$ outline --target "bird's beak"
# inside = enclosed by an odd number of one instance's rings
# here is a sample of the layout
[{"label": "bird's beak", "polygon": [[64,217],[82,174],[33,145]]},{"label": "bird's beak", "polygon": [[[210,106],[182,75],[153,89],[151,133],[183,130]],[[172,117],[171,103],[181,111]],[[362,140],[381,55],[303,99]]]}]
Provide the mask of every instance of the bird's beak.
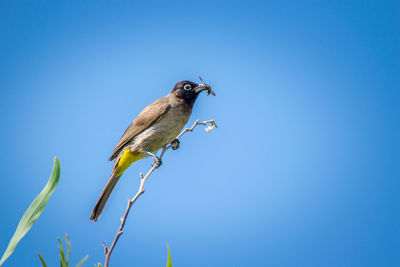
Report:
[{"label": "bird's beak", "polygon": [[207,95],[212,94],[214,97],[215,95],[215,93],[208,84],[202,83],[204,84],[200,84],[196,87],[195,88],[195,92],[198,93],[203,92],[201,91],[207,90]]}]

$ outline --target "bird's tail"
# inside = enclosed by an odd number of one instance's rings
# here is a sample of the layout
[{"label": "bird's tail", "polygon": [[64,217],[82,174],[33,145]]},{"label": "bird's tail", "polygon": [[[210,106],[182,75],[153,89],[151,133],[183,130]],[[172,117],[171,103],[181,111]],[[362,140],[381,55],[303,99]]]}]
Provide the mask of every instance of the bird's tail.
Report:
[{"label": "bird's tail", "polygon": [[145,154],[137,152],[132,152],[128,149],[127,149],[119,155],[114,164],[112,173],[106,185],[101,193],[99,198],[91,214],[90,220],[97,221],[100,216],[109,197],[124,171],[134,162],[140,159],[145,157]]},{"label": "bird's tail", "polygon": [[122,175],[117,176],[111,175],[111,176],[100,195],[100,196],[91,214],[90,220],[97,221],[101,214],[107,201],[115,186],[119,180],[121,176]]}]

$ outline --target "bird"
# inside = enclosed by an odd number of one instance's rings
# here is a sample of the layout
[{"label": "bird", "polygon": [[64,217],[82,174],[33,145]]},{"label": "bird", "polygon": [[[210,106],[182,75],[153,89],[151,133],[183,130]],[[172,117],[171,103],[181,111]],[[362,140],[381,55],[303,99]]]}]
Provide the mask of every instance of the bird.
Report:
[{"label": "bird", "polygon": [[154,154],[164,146],[172,142],[179,146],[179,140],[175,139],[176,137],[186,124],[191,114],[193,106],[199,94],[203,91],[207,91],[207,95],[211,94],[215,96],[214,92],[209,85],[205,83],[200,76],[201,84],[186,80],[177,83],[169,94],[157,100],[143,109],[126,130],[115,147],[109,159],[114,162],[111,175],[100,195],[91,213],[90,220],[97,221],[101,214],[109,197],[124,171],[134,162],[149,156],[153,158],[157,169],[161,163],[161,159]]}]

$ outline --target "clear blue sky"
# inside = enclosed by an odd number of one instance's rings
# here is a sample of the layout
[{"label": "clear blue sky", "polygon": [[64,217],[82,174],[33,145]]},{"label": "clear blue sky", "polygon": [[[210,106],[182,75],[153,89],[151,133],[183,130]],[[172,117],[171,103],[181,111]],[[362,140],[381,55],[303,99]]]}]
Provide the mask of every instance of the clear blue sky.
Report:
[{"label": "clear blue sky", "polygon": [[43,214],[4,266],[40,266],[35,252],[40,251],[52,267],[58,265],[57,237],[68,233],[72,240],[72,257],[74,262],[89,253],[86,267],[104,259],[102,241],[110,243],[116,231],[128,197],[135,193],[139,184],[138,173],[151,167],[151,159],[145,159],[134,165],[124,174],[98,223],[89,222],[90,212],[110,173],[112,165],[107,159],[124,130],[145,106],[168,93],[177,81],[187,79],[196,81],[199,74],[215,89],[216,97],[200,95],[190,121],[215,118],[220,127],[208,134],[200,128],[182,138],[180,150],[168,152],[163,165],[148,181],[145,193],[135,206],[112,258],[113,266],[166,266],[166,243],[170,244],[174,266],[251,266],[298,267],[377,266],[394,267],[400,265],[400,34],[400,5],[398,1],[116,1],[0,1],[0,143],[1,147],[0,160],[0,251],[3,252],[23,212],[48,180],[54,155],[60,158],[62,170],[60,183]]}]

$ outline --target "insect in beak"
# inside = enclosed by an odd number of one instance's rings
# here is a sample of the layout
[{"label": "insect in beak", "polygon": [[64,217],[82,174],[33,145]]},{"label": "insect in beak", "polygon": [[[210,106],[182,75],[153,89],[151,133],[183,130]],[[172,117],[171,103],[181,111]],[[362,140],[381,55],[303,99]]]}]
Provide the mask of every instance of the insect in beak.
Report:
[{"label": "insect in beak", "polygon": [[211,95],[215,96],[215,93],[208,84],[206,84],[202,78],[202,77],[199,76],[199,78],[202,83],[200,84],[195,88],[197,94],[198,93],[202,91],[207,90],[207,95],[211,94]]}]

